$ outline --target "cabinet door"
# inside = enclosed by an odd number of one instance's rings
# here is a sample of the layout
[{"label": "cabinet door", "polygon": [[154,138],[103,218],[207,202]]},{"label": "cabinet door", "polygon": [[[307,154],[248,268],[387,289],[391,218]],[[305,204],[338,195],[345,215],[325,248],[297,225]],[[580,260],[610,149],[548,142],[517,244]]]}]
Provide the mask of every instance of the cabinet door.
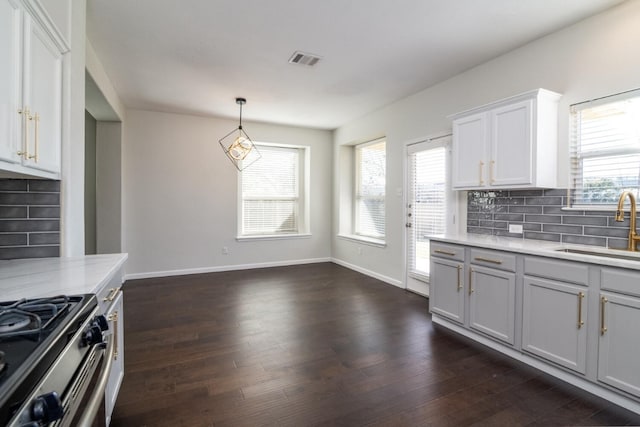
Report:
[{"label": "cabinet door", "polygon": [[29,15],[25,13],[25,51],[23,101],[24,107],[30,109],[30,115],[26,125],[28,127],[26,143],[29,157],[25,162],[25,166],[50,172],[60,173],[62,108],[62,55],[49,36]]},{"label": "cabinet door", "polygon": [[115,405],[120,386],[123,380],[124,374],[124,324],[123,301],[123,295],[120,290],[118,295],[113,301],[107,313],[107,318],[109,321],[109,329],[112,339],[115,339],[115,351],[110,376],[105,391],[105,413],[107,422],[106,425],[108,425]]},{"label": "cabinet door", "polygon": [[640,340],[638,336],[638,325],[640,325],[640,299],[607,292],[602,292],[600,296],[600,313],[601,317],[598,366],[598,380],[612,386],[636,396],[640,396]]},{"label": "cabinet door", "polygon": [[488,167],[489,175],[489,185],[494,186],[525,185],[532,184],[533,180],[532,171],[532,164],[533,158],[532,154],[533,129],[532,125],[533,113],[533,100],[527,100],[491,110],[490,114],[491,120],[491,156]]},{"label": "cabinet door", "polygon": [[522,344],[523,350],[544,358],[562,366],[583,374],[586,373],[587,332],[587,288],[525,276],[523,292],[523,327]]},{"label": "cabinet door", "polygon": [[461,189],[481,188],[487,186],[487,168],[488,128],[487,114],[483,112],[458,119],[453,121],[452,172],[452,188]]},{"label": "cabinet door", "polygon": [[470,270],[469,279],[470,327],[509,344],[514,344],[515,322],[515,274],[484,267],[472,266]]},{"label": "cabinet door", "polygon": [[20,77],[22,72],[21,49],[21,18],[22,14],[17,1],[11,0],[0,0],[0,160],[12,163],[18,163],[22,160],[18,154],[19,149],[19,142],[22,135],[21,130],[21,117],[18,112],[21,106],[20,92],[21,84]]},{"label": "cabinet door", "polygon": [[437,314],[459,323],[464,323],[464,269],[462,263],[432,257],[431,262],[430,287],[430,311]]}]

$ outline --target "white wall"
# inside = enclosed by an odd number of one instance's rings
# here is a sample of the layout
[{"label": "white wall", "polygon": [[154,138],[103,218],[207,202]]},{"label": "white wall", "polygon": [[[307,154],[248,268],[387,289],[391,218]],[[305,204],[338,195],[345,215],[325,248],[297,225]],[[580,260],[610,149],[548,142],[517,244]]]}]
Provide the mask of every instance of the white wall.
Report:
[{"label": "white wall", "polygon": [[77,256],[84,255],[84,143],[85,87],[85,56],[86,0],[74,0],[71,12],[71,28],[70,53],[64,56],[63,79],[63,102],[61,200],[61,256]]},{"label": "white wall", "polygon": [[[127,272],[129,277],[141,277],[185,272],[212,271],[262,263],[274,265],[307,260],[326,260],[330,257],[331,235],[331,216],[332,132],[247,122],[242,125],[254,141],[311,146],[311,238],[242,242],[236,241],[237,189],[237,172],[218,144],[218,139],[236,127],[238,121],[127,109],[127,119],[123,124],[123,251],[129,253]],[[222,246],[228,247],[229,255],[222,255]]]},{"label": "white wall", "polygon": [[334,146],[334,162],[338,162],[339,146],[381,135],[387,135],[387,248],[364,246],[362,256],[357,253],[358,244],[335,237],[338,231],[340,170],[334,171],[334,197],[332,257],[396,281],[404,281],[403,251],[404,237],[403,197],[396,195],[397,190],[403,187],[403,169],[404,143],[451,129],[447,115],[540,87],[564,94],[560,104],[559,131],[559,166],[560,187],[566,188],[568,180],[568,108],[570,104],[640,87],[640,57],[637,53],[640,40],[640,1],[629,1],[615,8],[536,41],[348,124],[335,131]]}]

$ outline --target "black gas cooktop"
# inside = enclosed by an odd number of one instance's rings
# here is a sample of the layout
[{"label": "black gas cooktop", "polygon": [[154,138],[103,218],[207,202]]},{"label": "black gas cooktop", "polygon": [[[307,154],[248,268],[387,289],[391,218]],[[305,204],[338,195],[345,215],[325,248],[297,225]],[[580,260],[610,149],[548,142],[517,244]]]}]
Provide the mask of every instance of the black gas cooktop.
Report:
[{"label": "black gas cooktop", "polygon": [[94,295],[83,295],[81,296],[61,296],[32,300],[23,300],[0,303],[0,426],[4,424],[46,372],[85,319],[89,316],[97,303]]}]

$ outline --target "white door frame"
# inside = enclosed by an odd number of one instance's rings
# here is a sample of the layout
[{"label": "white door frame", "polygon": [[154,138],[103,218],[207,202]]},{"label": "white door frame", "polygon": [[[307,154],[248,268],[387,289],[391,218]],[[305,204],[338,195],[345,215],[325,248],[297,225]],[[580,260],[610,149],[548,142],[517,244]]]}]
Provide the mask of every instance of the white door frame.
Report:
[{"label": "white door frame", "polygon": [[[441,138],[453,135],[450,131],[442,131],[426,137],[412,139],[405,142],[403,152],[403,248],[404,282],[404,289],[408,290],[409,277],[408,258],[408,246],[407,231],[405,225],[407,223],[409,186],[408,171],[409,166],[408,162],[409,146],[423,142],[435,141]],[[465,230],[466,227],[461,228],[461,224],[466,224],[466,203],[461,203],[466,196],[466,191],[453,191],[450,187],[450,199],[449,208],[452,214],[452,220],[448,222],[447,233]],[[449,165],[449,184],[451,181],[451,165]],[[451,155],[449,154],[447,159],[451,162]],[[464,207],[464,213],[460,208]],[[429,295],[422,295],[427,297]]]}]

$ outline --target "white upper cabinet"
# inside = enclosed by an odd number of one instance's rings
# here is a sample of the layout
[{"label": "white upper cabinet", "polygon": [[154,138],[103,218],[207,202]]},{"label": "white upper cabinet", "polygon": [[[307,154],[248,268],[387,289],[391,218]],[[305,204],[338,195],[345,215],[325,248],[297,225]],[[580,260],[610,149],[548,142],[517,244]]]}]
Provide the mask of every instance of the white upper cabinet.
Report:
[{"label": "white upper cabinet", "polygon": [[542,89],[539,89],[467,111],[452,116],[453,142],[452,187],[457,190],[524,188],[543,188],[556,186],[557,166],[557,119],[559,94]]},{"label": "white upper cabinet", "polygon": [[62,117],[62,79],[63,53],[68,51],[68,47],[46,14],[40,15],[43,11],[38,1],[0,0],[0,137],[0,170],[16,174],[55,179],[59,178],[61,165]]}]

